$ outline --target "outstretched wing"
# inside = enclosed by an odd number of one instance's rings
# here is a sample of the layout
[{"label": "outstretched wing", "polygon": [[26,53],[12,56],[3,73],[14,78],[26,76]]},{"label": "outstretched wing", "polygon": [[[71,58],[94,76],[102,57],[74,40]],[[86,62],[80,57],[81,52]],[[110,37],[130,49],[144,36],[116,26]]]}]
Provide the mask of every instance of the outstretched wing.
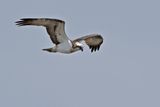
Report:
[{"label": "outstretched wing", "polygon": [[73,43],[78,42],[80,42],[85,41],[85,42],[89,47],[91,50],[91,52],[95,51],[100,49],[101,44],[103,43],[103,39],[101,35],[97,34],[92,34],[85,36],[74,40]]},{"label": "outstretched wing", "polygon": [[57,19],[41,18],[22,18],[24,19],[20,19],[20,21],[17,21],[16,24],[20,26],[31,25],[39,26],[43,26],[46,27],[47,31],[50,36],[50,38],[52,41],[52,42],[56,44],[56,45],[65,41],[69,39],[66,35],[65,30],[65,22],[61,20]]}]

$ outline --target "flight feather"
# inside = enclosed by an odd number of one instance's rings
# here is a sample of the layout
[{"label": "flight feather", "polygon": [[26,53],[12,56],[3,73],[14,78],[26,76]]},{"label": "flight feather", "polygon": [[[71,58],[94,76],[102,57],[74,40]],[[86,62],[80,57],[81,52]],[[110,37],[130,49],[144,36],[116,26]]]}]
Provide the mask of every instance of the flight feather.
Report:
[{"label": "flight feather", "polygon": [[24,19],[20,19],[20,21],[17,21],[16,24],[20,26],[31,25],[38,26],[42,26],[46,27],[47,32],[50,36],[50,38],[55,45],[56,43],[56,45],[69,39],[68,38],[66,35],[65,30],[65,22],[61,20],[57,19],[41,18],[22,18]]},{"label": "flight feather", "polygon": [[101,35],[97,34],[89,34],[91,35],[84,36],[74,40],[73,42],[80,42],[85,41],[85,42],[89,47],[91,50],[91,52],[95,51],[100,49],[101,44],[103,43],[103,39]]}]

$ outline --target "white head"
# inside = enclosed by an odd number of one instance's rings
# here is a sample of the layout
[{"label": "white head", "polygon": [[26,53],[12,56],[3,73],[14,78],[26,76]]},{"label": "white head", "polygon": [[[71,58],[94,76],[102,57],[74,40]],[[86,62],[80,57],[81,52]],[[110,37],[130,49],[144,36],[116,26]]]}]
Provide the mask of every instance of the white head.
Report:
[{"label": "white head", "polygon": [[75,42],[75,48],[79,48],[79,50],[83,51],[83,44],[82,44],[79,42]]}]

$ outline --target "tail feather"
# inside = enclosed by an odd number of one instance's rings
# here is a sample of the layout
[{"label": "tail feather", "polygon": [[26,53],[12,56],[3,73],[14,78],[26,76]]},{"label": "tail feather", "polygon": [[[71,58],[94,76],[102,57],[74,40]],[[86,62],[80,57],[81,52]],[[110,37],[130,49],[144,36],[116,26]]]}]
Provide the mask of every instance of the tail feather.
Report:
[{"label": "tail feather", "polygon": [[46,49],[42,49],[43,51],[52,52],[57,52],[52,48],[48,48]]}]

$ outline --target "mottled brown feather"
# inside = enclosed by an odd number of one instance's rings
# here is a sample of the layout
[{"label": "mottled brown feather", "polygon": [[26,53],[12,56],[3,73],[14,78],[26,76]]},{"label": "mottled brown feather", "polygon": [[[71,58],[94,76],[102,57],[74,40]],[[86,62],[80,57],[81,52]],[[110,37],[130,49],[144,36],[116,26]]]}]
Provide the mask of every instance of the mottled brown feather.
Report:
[{"label": "mottled brown feather", "polygon": [[101,44],[103,43],[103,39],[101,35],[97,34],[90,34],[92,35],[88,35],[77,39],[73,41],[73,43],[78,42],[85,41],[85,42],[89,47],[91,50],[91,52],[95,51],[100,49]]},{"label": "mottled brown feather", "polygon": [[65,27],[64,29],[65,25],[65,22],[62,20],[57,19],[43,18],[22,18],[24,19],[19,19],[21,20],[16,22],[15,21],[16,25],[21,26],[31,25],[38,26],[42,26],[46,27],[47,32],[50,36],[50,38],[55,45],[56,43],[56,45],[66,40],[68,40],[68,38],[65,33]]}]

